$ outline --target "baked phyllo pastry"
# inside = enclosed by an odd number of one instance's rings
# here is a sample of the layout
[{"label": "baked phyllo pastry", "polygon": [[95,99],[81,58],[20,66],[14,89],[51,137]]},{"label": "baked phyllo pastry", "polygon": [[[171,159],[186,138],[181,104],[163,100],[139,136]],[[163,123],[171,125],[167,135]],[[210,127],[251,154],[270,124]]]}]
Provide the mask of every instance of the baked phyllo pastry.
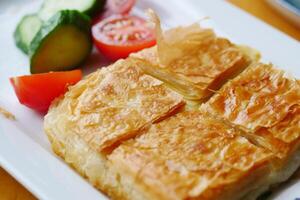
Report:
[{"label": "baked phyllo pastry", "polygon": [[211,114],[217,118],[237,127],[243,130],[245,135],[254,142],[272,151],[279,160],[275,163],[275,167],[281,175],[276,174],[275,178],[279,181],[287,179],[296,169],[300,164],[300,150],[299,146],[300,142],[300,85],[297,80],[288,76],[282,70],[276,69],[270,65],[258,63],[254,64],[237,77],[228,83],[219,91],[205,104],[201,106],[201,110]]},{"label": "baked phyllo pastry", "polygon": [[184,27],[179,27],[168,30],[163,33],[161,29],[159,18],[152,12],[150,12],[151,17],[155,24],[157,41],[157,45],[151,48],[143,50],[137,53],[131,54],[131,57],[135,58],[140,62],[139,66],[147,73],[165,82],[170,87],[183,95],[187,99],[201,101],[206,99],[225,82],[239,73],[248,66],[252,59],[258,59],[258,53],[250,48],[241,48],[231,43],[228,39],[217,37],[214,32],[210,29],[201,28],[197,23]]},{"label": "baked phyllo pastry", "polygon": [[[157,26],[157,46],[134,54],[124,60],[120,60],[91,74],[70,88],[66,94],[53,102],[44,121],[44,127],[54,151],[99,189],[114,199],[147,200],[191,199],[212,200],[254,200],[272,185],[287,179],[300,164],[300,82],[289,77],[282,71],[261,63],[253,63],[257,58],[256,52],[246,47],[238,47],[225,39],[219,38],[209,29],[204,29],[196,24],[186,27],[175,28],[162,34],[158,18],[152,13]],[[227,79],[238,75],[234,79],[225,84],[220,90],[216,91]],[[198,105],[213,95],[206,103],[201,105],[199,110]]]},{"label": "baked phyllo pastry", "polygon": [[70,89],[61,100],[57,100],[51,107],[45,118],[45,131],[52,137],[65,133],[72,132],[77,134],[94,149],[98,151],[106,150],[122,141],[135,136],[142,129],[153,122],[156,122],[166,117],[174,112],[184,104],[180,95],[165,87],[162,82],[148,75],[146,75],[138,68],[133,65],[129,60],[121,60],[110,66],[101,69],[91,74]]},{"label": "baked phyllo pastry", "polygon": [[114,150],[108,157],[109,162],[110,161],[120,177],[120,183],[125,185],[122,188],[130,187],[131,193],[128,199],[145,199],[174,200],[178,199],[225,200],[247,199],[251,191],[251,199],[255,199],[254,191],[259,190],[266,185],[271,171],[270,162],[273,156],[268,150],[254,145],[246,139],[240,136],[237,130],[221,122],[206,116],[197,111],[184,111],[161,122],[153,125],[137,138],[127,141]]},{"label": "baked phyllo pastry", "polygon": [[114,199],[144,200],[185,199],[199,199],[208,200],[217,199],[221,200],[254,199],[268,187],[268,183],[272,168],[270,163],[274,157],[269,150],[256,146],[240,135],[240,131],[210,117],[204,115],[197,111],[184,111],[143,129],[137,137],[126,141],[105,154],[94,149],[93,145],[85,141],[84,137],[76,132],[47,127],[53,119],[51,115],[46,117],[45,126],[55,152],[62,157],[93,184]]}]

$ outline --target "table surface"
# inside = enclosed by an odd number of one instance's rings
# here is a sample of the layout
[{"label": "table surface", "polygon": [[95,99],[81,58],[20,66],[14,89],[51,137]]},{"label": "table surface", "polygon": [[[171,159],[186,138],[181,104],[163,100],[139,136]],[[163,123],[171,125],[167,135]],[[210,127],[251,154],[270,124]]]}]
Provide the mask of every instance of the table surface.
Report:
[{"label": "table surface", "polygon": [[[244,10],[261,19],[271,25],[277,28],[283,32],[300,41],[300,29],[295,26],[291,23],[290,23],[284,18],[279,14],[271,8],[269,6],[264,0],[227,0],[230,2]],[[6,172],[0,168],[0,200],[34,200],[37,199],[12,177]]]}]

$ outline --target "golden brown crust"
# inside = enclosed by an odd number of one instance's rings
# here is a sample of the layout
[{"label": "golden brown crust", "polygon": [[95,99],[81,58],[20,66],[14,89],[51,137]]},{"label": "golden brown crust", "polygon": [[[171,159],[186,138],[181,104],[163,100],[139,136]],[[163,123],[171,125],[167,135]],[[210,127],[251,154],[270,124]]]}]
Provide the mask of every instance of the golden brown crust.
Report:
[{"label": "golden brown crust", "polygon": [[[237,135],[235,130],[222,123],[196,112],[187,111],[178,114],[157,124],[153,125],[142,135],[119,146],[108,158],[117,167],[121,174],[126,174],[130,176],[136,177],[136,184],[143,185],[145,193],[152,193],[154,199],[238,199],[249,190],[255,188],[256,184],[246,182],[251,180],[251,176],[255,177],[257,183],[265,180],[269,173],[268,163],[272,157],[270,151],[257,147],[250,143],[244,138]],[[238,195],[233,193],[237,188],[242,189]],[[257,173],[261,176],[257,178]]]},{"label": "golden brown crust", "polygon": [[226,85],[204,105],[201,106],[201,110],[203,110],[225,120],[234,125],[248,132],[248,136],[255,140],[260,144],[272,150],[278,157],[287,158],[287,153],[296,149],[300,140],[300,123],[299,119],[300,99],[300,86],[296,79],[286,77],[283,71],[276,69],[269,65],[257,63],[249,68],[239,76]]},{"label": "golden brown crust", "polygon": [[106,194],[112,199],[116,199],[133,200],[131,199],[141,200],[146,199],[143,193],[139,192],[136,188],[132,188],[133,181],[130,182],[130,177],[121,177],[113,170],[114,166],[107,162],[107,159],[96,151],[92,149],[75,133],[62,131],[61,133],[59,129],[57,129],[50,127],[46,123],[45,129],[53,150],[57,155],[63,159],[83,177],[89,180],[92,185],[101,191]]},{"label": "golden brown crust", "polygon": [[121,60],[110,66],[97,71],[90,75],[85,79],[81,81],[70,89],[62,100],[51,107],[48,114],[51,115],[56,110],[61,112],[58,117],[65,117],[65,122],[64,126],[71,131],[75,132],[81,137],[93,148],[100,151],[128,138],[135,136],[139,130],[153,122],[159,120],[183,105],[182,99],[180,95],[166,88],[162,82],[143,73],[128,60]]},{"label": "golden brown crust", "polygon": [[139,65],[141,66],[145,72],[167,83],[172,88],[178,91],[188,99],[199,100],[207,98],[212,94],[212,90],[216,90],[228,79],[236,75],[248,66],[250,60],[240,48],[236,46],[226,39],[216,37],[212,30],[202,28],[197,24],[193,24],[186,27],[178,27],[167,31],[163,34],[158,32],[157,46],[153,47],[131,55],[131,57],[144,61],[144,63]]}]

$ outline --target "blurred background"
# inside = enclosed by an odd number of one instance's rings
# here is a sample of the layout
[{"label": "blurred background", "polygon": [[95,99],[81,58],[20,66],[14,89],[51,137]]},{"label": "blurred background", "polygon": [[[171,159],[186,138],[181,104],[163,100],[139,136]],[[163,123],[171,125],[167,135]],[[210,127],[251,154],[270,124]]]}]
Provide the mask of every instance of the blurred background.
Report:
[{"label": "blurred background", "polygon": [[[300,0],[226,0],[230,3],[238,7],[256,17],[264,21],[270,25],[278,29],[287,34],[296,40],[300,41]],[[12,177],[0,167],[0,200],[32,200],[36,198],[19,183]],[[11,4],[10,0],[0,0],[0,13],[9,8]],[[24,2],[23,0],[18,0],[16,4]]]},{"label": "blurred background", "polygon": [[299,41],[300,41],[300,0],[228,0],[229,2],[253,15],[269,24],[287,34]]}]

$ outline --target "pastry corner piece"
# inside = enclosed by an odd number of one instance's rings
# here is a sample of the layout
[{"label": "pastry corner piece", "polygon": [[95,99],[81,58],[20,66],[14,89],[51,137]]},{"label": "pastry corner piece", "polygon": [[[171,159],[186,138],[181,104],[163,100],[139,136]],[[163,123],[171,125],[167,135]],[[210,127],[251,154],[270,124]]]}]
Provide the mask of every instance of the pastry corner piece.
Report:
[{"label": "pastry corner piece", "polygon": [[171,88],[182,94],[186,99],[204,102],[208,98],[213,94],[213,91],[218,89],[229,79],[235,76],[245,69],[253,60],[259,59],[259,54],[254,50],[250,48],[237,46],[224,38],[217,37],[214,32],[210,29],[200,27],[197,23],[184,27],[178,27],[162,32],[159,18],[152,12],[150,12],[150,17],[155,24],[157,41],[157,45],[151,48],[143,50],[137,53],[131,54],[130,56],[140,62],[139,66],[147,73],[165,82]]},{"label": "pastry corner piece", "polygon": [[118,178],[106,158],[106,154],[115,148],[125,140],[137,136],[141,131],[152,123],[158,122],[163,119],[177,112],[184,104],[180,95],[165,87],[162,82],[145,74],[128,59],[126,60],[121,60],[110,66],[101,69],[89,75],[78,83],[70,88],[68,92],[61,98],[56,100],[51,106],[44,120],[44,129],[51,143],[53,151],[79,172],[82,176],[87,178],[93,185],[115,199],[124,199],[126,195],[122,189],[119,190],[113,189],[119,186]]},{"label": "pastry corner piece", "polygon": [[272,151],[278,159],[274,166],[277,170],[274,176],[274,182],[280,182],[285,180],[300,166],[300,86],[299,81],[289,76],[283,71],[275,68],[270,64],[255,63],[233,80],[229,82],[206,103],[199,108],[204,112],[209,113],[217,118],[238,128],[244,130],[245,137],[250,139],[257,144]]},{"label": "pastry corner piece", "polygon": [[[109,160],[113,165],[120,177],[120,182],[132,188],[133,192],[143,194],[143,199],[158,199],[163,200],[174,199],[193,199],[210,200],[215,199],[222,200],[255,199],[260,193],[268,188],[268,178],[271,172],[270,162],[273,158],[269,150],[255,146],[246,139],[240,136],[236,130],[229,126],[206,116],[197,111],[183,111],[159,123],[153,125],[140,136],[124,143],[114,150],[108,157]],[[130,199],[138,199],[131,195]]]},{"label": "pastry corner piece", "polygon": [[136,136],[140,130],[152,123],[161,120],[181,108],[184,104],[180,95],[165,87],[162,82],[152,77],[145,74],[128,59],[126,60],[121,60],[110,66],[101,69],[91,74],[74,86],[65,94],[64,98],[56,101],[51,107],[45,118],[44,125],[46,133],[56,135],[72,132],[76,134],[95,150],[100,152],[114,147],[124,140]]}]

